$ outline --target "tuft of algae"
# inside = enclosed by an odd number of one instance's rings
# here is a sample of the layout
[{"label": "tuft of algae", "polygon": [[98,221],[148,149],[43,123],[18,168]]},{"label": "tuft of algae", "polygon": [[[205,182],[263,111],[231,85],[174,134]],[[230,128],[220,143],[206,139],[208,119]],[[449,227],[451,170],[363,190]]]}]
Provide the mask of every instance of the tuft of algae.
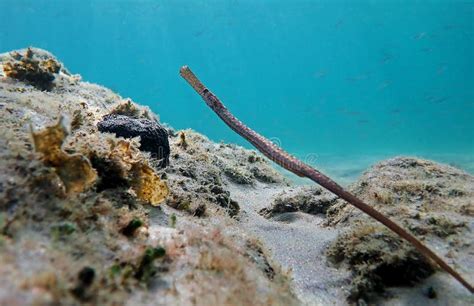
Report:
[{"label": "tuft of algae", "polygon": [[16,53],[12,56],[12,60],[3,64],[3,69],[6,76],[12,78],[28,83],[41,90],[51,90],[55,78],[54,74],[56,74],[61,70],[61,65],[55,60],[51,58],[44,60],[35,59],[33,50],[29,47],[23,55]]},{"label": "tuft of algae", "polygon": [[150,119],[150,120],[155,119],[158,121],[158,116],[152,113],[148,107],[139,106],[131,101],[129,98],[124,101],[119,103],[111,110],[109,114],[123,115],[126,116],[137,119],[141,118]]},{"label": "tuft of algae", "polygon": [[97,175],[90,162],[86,157],[80,154],[71,154],[67,153],[62,149],[62,145],[68,134],[67,129],[64,124],[64,120],[61,118],[56,125],[48,127],[37,132],[32,132],[35,150],[42,154],[42,159],[45,164],[54,168],[64,185],[67,193],[76,193],[84,191],[93,185],[97,178]]},{"label": "tuft of algae", "polygon": [[165,181],[162,181],[152,168],[148,164],[145,160],[139,157],[139,153],[132,150],[130,141],[120,140],[117,143],[111,142],[111,149],[108,158],[114,161],[116,167],[119,167],[118,173],[122,173],[123,177],[129,182],[131,188],[138,198],[154,206],[158,205],[165,200],[169,193],[168,187]]},{"label": "tuft of algae", "polygon": [[179,139],[180,139],[177,145],[177,146],[181,147],[185,150],[187,149],[188,145],[187,141],[186,140],[186,135],[184,131],[181,131],[179,134]]}]

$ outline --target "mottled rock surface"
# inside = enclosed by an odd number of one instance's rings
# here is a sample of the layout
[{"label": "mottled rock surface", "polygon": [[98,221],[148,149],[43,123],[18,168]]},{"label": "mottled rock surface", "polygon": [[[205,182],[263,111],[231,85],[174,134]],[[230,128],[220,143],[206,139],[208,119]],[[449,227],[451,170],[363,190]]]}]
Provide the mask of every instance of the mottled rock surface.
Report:
[{"label": "mottled rock surface", "polygon": [[280,193],[277,197],[273,199],[271,206],[260,210],[260,214],[261,214],[268,218],[276,216],[280,214],[298,212],[303,212],[308,214],[319,215],[317,214],[325,215],[327,211],[336,201],[337,197],[329,192],[315,185],[313,186],[299,186],[293,189]]}]

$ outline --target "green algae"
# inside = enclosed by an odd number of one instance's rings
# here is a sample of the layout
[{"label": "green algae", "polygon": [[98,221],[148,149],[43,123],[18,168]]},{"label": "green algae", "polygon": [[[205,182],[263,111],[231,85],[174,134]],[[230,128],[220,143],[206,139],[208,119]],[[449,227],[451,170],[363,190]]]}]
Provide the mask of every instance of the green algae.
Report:
[{"label": "green algae", "polygon": [[51,236],[54,240],[58,240],[63,239],[69,236],[74,233],[77,229],[75,225],[71,223],[67,222],[63,222],[58,224],[52,225],[50,230]]},{"label": "green algae", "polygon": [[153,276],[155,276],[158,271],[157,267],[154,265],[154,261],[159,258],[163,258],[166,254],[166,250],[161,247],[155,247],[153,248],[147,248],[145,252],[138,267],[135,272],[134,277],[143,282],[148,283]]},{"label": "green algae", "polygon": [[139,228],[143,225],[143,221],[137,218],[134,218],[128,223],[126,227],[125,227],[120,231],[126,236],[133,236],[133,235],[136,231]]}]

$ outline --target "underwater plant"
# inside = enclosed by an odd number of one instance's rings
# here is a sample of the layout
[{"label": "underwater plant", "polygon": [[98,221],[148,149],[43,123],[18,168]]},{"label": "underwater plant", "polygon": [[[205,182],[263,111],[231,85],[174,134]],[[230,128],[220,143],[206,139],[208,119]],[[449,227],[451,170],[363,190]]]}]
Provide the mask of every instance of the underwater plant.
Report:
[{"label": "underwater plant", "polygon": [[203,99],[210,108],[233,130],[248,141],[264,155],[279,165],[288,170],[301,177],[307,177],[347,202],[356,207],[391,230],[399,236],[407,241],[417,249],[421,254],[437,263],[442,269],[451,275],[473,294],[474,292],[474,287],[440,257],[428,247],[402,227],[374,208],[367,204],[351,193],[347,191],[333,180],[314,168],[292,156],[276,145],[251,129],[235,117],[224,105],[194,74],[187,66],[183,66],[180,70],[180,74]]},{"label": "underwater plant", "polygon": [[3,69],[7,77],[26,82],[40,90],[44,90],[48,91],[52,89],[55,78],[55,74],[59,73],[61,69],[61,65],[55,59],[51,58],[45,60],[38,57],[35,53],[32,48],[28,48],[23,55],[16,52],[12,55],[12,60],[5,63]]}]

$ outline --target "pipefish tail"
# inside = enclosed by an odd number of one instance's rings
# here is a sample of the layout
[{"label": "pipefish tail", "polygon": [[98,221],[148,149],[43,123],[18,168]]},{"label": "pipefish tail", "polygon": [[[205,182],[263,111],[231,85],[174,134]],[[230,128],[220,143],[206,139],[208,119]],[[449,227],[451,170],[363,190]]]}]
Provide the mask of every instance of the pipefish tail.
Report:
[{"label": "pipefish tail", "polygon": [[440,257],[424,244],[411,234],[396,223],[346,190],[330,178],[312,167],[292,156],[279,147],[238,120],[224,105],[195,75],[187,66],[183,66],[180,70],[181,75],[202,98],[211,109],[233,130],[248,141],[267,157],[282,167],[292,172],[301,177],[307,177],[352,205],[356,207],[391,230],[414,246],[419,252],[427,258],[434,261],[445,271],[451,275],[473,294],[474,288],[455,270]]}]

